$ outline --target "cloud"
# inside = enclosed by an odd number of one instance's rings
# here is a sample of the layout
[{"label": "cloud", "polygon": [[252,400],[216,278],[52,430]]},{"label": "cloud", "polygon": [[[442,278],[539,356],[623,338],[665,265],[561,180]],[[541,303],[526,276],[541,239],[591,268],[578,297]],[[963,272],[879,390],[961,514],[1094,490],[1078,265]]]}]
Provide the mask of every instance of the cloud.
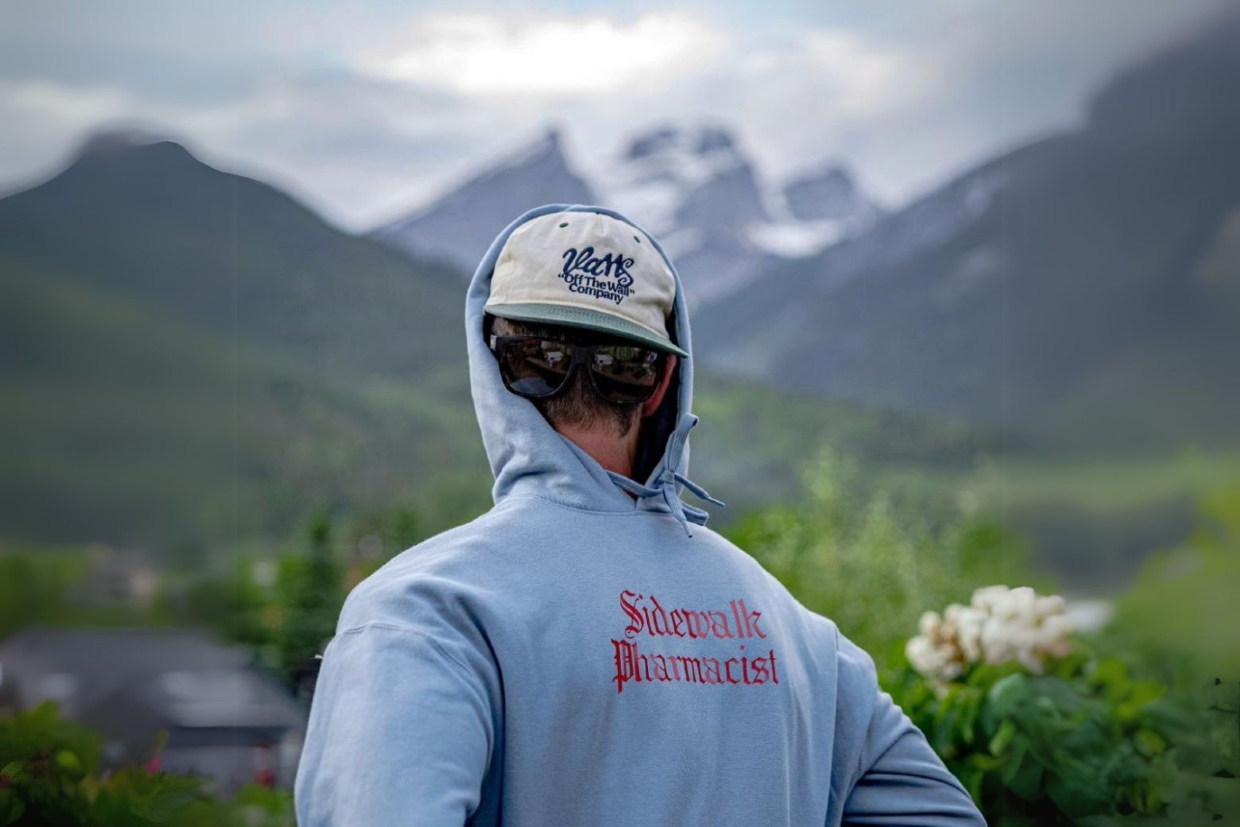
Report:
[{"label": "cloud", "polygon": [[799,56],[816,81],[823,83],[825,92],[834,93],[833,108],[840,114],[855,117],[864,117],[906,105],[910,99],[928,94],[935,82],[935,75],[928,71],[931,63],[924,54],[911,50],[899,50],[873,42],[846,30],[816,30],[807,33],[801,46]]},{"label": "cloud", "polygon": [[764,171],[777,177],[817,165],[841,153],[841,148],[876,127],[903,119],[909,111],[941,101],[953,92],[950,68],[931,50],[916,48],[902,49],[860,33],[836,27],[817,26],[747,38],[746,47],[695,67],[695,71],[666,89],[631,95],[574,114],[574,127],[582,133],[583,163],[590,168],[601,168],[611,161],[603,146],[614,151],[626,135],[653,122],[711,121],[729,125]]},{"label": "cloud", "polygon": [[67,88],[112,90],[124,93],[136,99],[180,107],[213,106],[252,95],[257,82],[271,65],[270,61],[252,56],[233,56],[228,60],[193,57],[153,44],[143,47],[124,47],[106,42],[74,44],[71,48],[56,40],[9,38],[0,37],[0,79],[55,82]]},{"label": "cloud", "polygon": [[124,92],[114,89],[82,89],[42,80],[26,80],[5,83],[0,89],[6,108],[15,111],[15,122],[25,119],[48,120],[70,127],[88,125],[94,122],[114,116],[117,111],[126,107],[132,101]]},{"label": "cloud", "polygon": [[621,92],[633,83],[661,86],[722,52],[729,38],[700,19],[682,12],[646,13],[627,25],[602,16],[513,19],[479,14],[430,14],[419,23],[414,39],[385,54],[366,56],[361,65],[380,75],[474,95],[583,95]]},{"label": "cloud", "polygon": [[862,181],[896,204],[985,156],[1045,131],[1070,127],[1088,96],[1114,67],[1223,0],[1100,0],[1084,5],[1061,0],[1015,5],[1002,0],[944,0],[931,6],[915,0],[846,5],[773,0],[770,7],[689,0],[626,14],[569,0],[541,0],[542,11],[513,12],[495,0],[463,0],[470,12],[445,3],[328,5],[277,0],[243,6],[117,0],[117,4],[49,0],[14,8],[0,38],[0,189],[44,174],[97,124],[132,120],[188,139],[203,158],[293,190],[332,219],[359,230],[436,196],[476,166],[508,152],[552,122],[565,127],[571,157],[588,168],[605,165],[632,134],[657,122],[709,121],[732,126],[765,172],[779,176],[838,157],[854,164]]}]

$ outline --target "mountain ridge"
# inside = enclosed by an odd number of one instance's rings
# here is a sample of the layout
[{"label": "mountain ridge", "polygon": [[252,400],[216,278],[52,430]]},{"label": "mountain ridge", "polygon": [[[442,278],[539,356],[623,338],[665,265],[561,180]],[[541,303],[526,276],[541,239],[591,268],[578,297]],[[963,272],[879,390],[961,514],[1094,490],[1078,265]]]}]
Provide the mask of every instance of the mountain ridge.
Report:
[{"label": "mountain ridge", "polygon": [[[466,278],[500,229],[527,209],[547,203],[605,204],[622,212],[657,236],[674,260],[685,283],[691,310],[743,287],[780,260],[808,256],[834,241],[861,231],[882,212],[836,164],[834,189],[813,186],[818,167],[776,182],[766,182],[729,127],[710,123],[673,124],[664,122],[633,132],[605,166],[588,176],[576,171],[564,152],[557,130],[551,130],[530,144],[480,168],[465,181],[409,215],[379,227],[370,234],[417,257],[430,257],[452,263]],[[797,207],[810,217],[799,219],[784,204],[790,186],[797,194]],[[833,205],[819,205],[824,198],[835,200]]]},{"label": "mountain ridge", "polygon": [[[1028,143],[990,158],[878,221],[870,230],[803,261],[782,265],[764,276],[762,283],[703,310],[694,328],[708,363],[853,400],[949,413],[982,423],[1043,430],[1075,444],[1119,438],[1116,423],[1151,419],[1116,442],[1133,450],[1178,439],[1227,440],[1226,418],[1237,411],[1237,398],[1215,379],[1225,367],[1223,347],[1233,348],[1237,304],[1222,293],[1201,288],[1191,276],[1209,251],[1233,250],[1219,236],[1240,212],[1240,124],[1230,91],[1240,80],[1240,63],[1232,29],[1212,29],[1116,74],[1095,97],[1090,119],[1079,129]],[[1119,389],[1112,380],[1137,352],[1179,354],[1178,368],[1154,358],[1146,382]],[[1177,404],[1158,389],[1180,388],[1193,407],[1214,412],[1215,421],[1179,434],[1176,423],[1194,421],[1196,414],[1178,419],[1166,409]],[[1199,377],[1196,387],[1184,388],[1185,376]],[[1103,386],[1112,387],[1112,399],[1098,396]]]},{"label": "mountain ridge", "polygon": [[464,276],[469,277],[495,236],[512,221],[530,208],[546,203],[595,203],[596,198],[590,188],[570,167],[565,157],[559,131],[553,128],[529,145],[509,153],[494,164],[474,173],[461,184],[405,217],[387,223],[372,231],[369,235],[417,258],[443,261],[453,266]]}]

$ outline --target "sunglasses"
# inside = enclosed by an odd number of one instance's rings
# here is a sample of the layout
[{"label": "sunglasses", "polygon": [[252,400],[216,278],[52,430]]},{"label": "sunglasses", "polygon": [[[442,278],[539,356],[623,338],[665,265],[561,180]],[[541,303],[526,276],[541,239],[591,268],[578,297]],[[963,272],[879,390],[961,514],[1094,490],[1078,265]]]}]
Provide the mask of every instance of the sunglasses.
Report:
[{"label": "sunglasses", "polygon": [[535,399],[551,398],[563,392],[579,365],[584,365],[595,389],[604,399],[621,404],[644,402],[652,396],[658,385],[661,353],[651,348],[632,344],[588,344],[528,335],[501,336],[492,334],[489,338],[490,349],[497,359],[504,384],[509,391],[526,398]]}]

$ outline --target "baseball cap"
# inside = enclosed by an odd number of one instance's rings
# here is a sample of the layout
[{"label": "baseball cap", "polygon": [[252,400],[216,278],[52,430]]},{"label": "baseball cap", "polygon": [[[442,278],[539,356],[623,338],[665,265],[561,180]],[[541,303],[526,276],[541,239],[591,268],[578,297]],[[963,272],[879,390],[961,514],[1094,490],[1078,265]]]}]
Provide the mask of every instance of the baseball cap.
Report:
[{"label": "baseball cap", "polygon": [[661,253],[641,230],[625,222],[601,213],[572,211],[542,215],[526,222],[513,231],[500,252],[493,271],[490,296],[483,311],[502,318],[577,327],[617,335],[687,358],[689,354],[671,341],[667,331],[676,291],[675,279]]}]

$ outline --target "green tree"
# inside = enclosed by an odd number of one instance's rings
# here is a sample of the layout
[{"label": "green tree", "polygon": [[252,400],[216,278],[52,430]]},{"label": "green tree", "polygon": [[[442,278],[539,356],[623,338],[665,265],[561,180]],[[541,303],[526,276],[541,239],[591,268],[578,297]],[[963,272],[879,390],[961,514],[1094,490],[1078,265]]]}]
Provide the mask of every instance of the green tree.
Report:
[{"label": "green tree", "polygon": [[287,581],[284,619],[280,643],[280,665],[288,673],[292,673],[321,651],[324,644],[333,634],[343,600],[343,569],[332,548],[332,523],[330,513],[324,508],[319,508],[311,516],[307,530],[308,546],[305,556],[292,561],[286,570]]},{"label": "green tree", "polygon": [[80,578],[86,569],[87,562],[84,555],[59,553],[40,554],[20,551],[12,553],[0,553],[0,639],[32,622],[54,622],[65,613],[65,596],[72,583]]}]

